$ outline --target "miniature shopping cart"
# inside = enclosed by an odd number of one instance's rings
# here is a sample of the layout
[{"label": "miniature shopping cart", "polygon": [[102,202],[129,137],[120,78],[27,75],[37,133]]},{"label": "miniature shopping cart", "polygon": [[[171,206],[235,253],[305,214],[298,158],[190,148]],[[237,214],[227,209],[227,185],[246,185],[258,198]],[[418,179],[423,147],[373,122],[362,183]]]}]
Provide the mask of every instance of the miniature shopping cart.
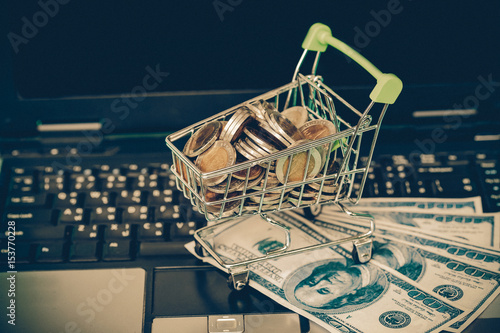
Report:
[{"label": "miniature shopping cart", "polygon": [[[347,45],[332,36],[330,28],[317,22],[310,29],[302,45],[304,49],[290,83],[256,97],[170,135],[165,140],[173,155],[172,171],[176,178],[177,187],[198,211],[204,215],[209,223],[194,233],[197,253],[211,256],[230,273],[229,279],[232,287],[240,291],[248,281],[249,264],[348,242],[354,242],[353,258],[359,262],[364,263],[371,259],[372,245],[371,236],[375,228],[374,219],[368,214],[358,214],[350,211],[341,203],[349,201],[355,205],[361,197],[379,130],[388,105],[394,103],[402,89],[402,83],[395,75],[383,73],[367,60]],[[269,103],[279,110],[284,110],[293,106],[301,106],[307,110],[309,120],[326,119],[334,125],[336,130],[334,134],[274,152],[266,156],[249,160],[218,170],[204,173],[182,152],[182,145],[202,126],[213,121],[226,121],[242,107],[263,101]],[[359,235],[303,248],[290,249],[291,236],[288,227],[275,220],[269,213],[292,209],[304,209],[307,215],[317,216],[323,204],[336,204],[349,216],[369,225],[369,231]],[[227,263],[214,250],[214,240],[209,238],[222,223],[231,223],[236,218],[251,214],[259,215],[267,222],[283,231],[285,240],[282,248],[271,250],[263,256],[238,262]],[[378,81],[369,96],[371,101],[364,111],[359,111],[323,82],[323,77],[316,75],[320,54],[326,50],[327,45],[331,45],[359,64]],[[291,167],[287,169],[280,184],[266,182],[268,175],[276,171],[276,164],[285,161],[290,166],[299,155],[307,161],[302,179],[291,181],[289,177]],[[226,177],[225,185],[217,198],[208,198],[208,180],[222,176]],[[316,51],[311,75],[305,75],[298,73],[309,51]],[[257,165],[263,168],[263,179],[258,188],[250,186],[250,172]],[[236,173],[247,175],[240,190],[235,193],[229,189]],[[308,172],[318,151],[323,152],[321,170],[313,175]],[[292,190],[295,194],[292,201],[288,194]],[[273,205],[265,200],[273,196]],[[330,168],[333,162],[338,164],[335,168]]]}]

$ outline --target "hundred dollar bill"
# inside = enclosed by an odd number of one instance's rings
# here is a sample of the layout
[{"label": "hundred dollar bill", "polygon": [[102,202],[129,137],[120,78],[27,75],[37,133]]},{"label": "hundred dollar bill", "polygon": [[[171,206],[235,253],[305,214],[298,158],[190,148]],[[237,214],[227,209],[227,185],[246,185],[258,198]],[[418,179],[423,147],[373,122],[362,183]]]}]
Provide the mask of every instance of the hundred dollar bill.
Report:
[{"label": "hundred dollar bill", "polygon": [[[495,272],[500,272],[500,251],[491,248],[479,247],[467,243],[449,239],[438,235],[430,235],[414,228],[397,225],[377,225],[375,233],[379,235],[399,241],[418,246],[436,253],[446,256],[450,256],[464,262]],[[354,227],[367,226],[367,223],[363,224],[360,220],[354,219],[343,214],[338,216],[334,221],[348,224]],[[331,221],[330,219],[326,219],[321,214],[317,219],[323,221]]]},{"label": "hundred dollar bill", "polygon": [[[355,206],[363,209],[378,208],[382,208],[400,211],[425,211],[426,213],[433,212],[443,212],[463,214],[476,214],[483,213],[481,198],[477,196],[475,197],[455,199],[439,198],[362,198]],[[348,205],[349,207],[353,207],[355,205]]]},{"label": "hundred dollar bill", "polygon": [[[370,213],[375,219],[377,226],[382,225],[388,226],[395,225],[401,225],[415,228],[428,234],[437,235],[448,238],[464,241],[479,246],[492,247],[496,249],[500,248],[500,214],[498,213],[469,215],[465,214],[456,215],[443,213],[411,212],[394,211],[386,209],[361,207],[358,209],[352,209],[358,212]],[[345,214],[341,212],[334,206],[324,206],[320,215],[333,219],[345,216]]]},{"label": "hundred dollar bill", "polygon": [[[431,332],[438,331],[462,318],[467,311],[426,290],[410,279],[387,270],[372,263],[362,264],[355,264],[348,252],[341,249],[322,248],[315,250],[250,264],[249,285],[281,304],[317,323],[332,332],[393,332],[397,328],[413,332]],[[268,252],[282,247],[283,235],[276,228],[256,217],[232,221],[213,233],[210,242],[213,250],[227,261],[239,261],[258,257]],[[271,215],[273,219],[289,228],[291,239],[290,250],[327,242],[330,240],[317,232],[314,227],[283,212]],[[212,257],[203,257],[202,259],[221,268]],[[194,253],[194,243],[187,246],[190,251]]]},{"label": "hundred dollar bill", "polygon": [[[372,258],[373,262],[382,265],[387,269],[393,269],[424,286],[428,289],[446,298],[451,302],[464,308],[468,307],[472,309],[466,317],[450,326],[448,330],[459,332],[463,330],[493,302],[500,292],[500,273],[487,270],[469,263],[464,262],[450,256],[444,256],[409,243],[405,243],[392,238],[376,235],[373,239],[373,249]],[[339,239],[360,234],[367,230],[339,222],[315,220],[313,223],[327,232],[328,236],[333,239]],[[344,243],[340,245],[348,251],[352,251],[353,243]]]}]

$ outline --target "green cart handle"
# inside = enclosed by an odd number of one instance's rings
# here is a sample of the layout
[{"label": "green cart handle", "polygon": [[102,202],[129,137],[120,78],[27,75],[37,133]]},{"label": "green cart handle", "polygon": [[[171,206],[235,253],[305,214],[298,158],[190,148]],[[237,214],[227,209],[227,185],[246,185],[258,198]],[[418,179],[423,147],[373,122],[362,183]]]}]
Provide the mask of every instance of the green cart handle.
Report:
[{"label": "green cart handle", "polygon": [[315,23],[310,28],[302,44],[302,48],[313,51],[324,52],[329,44],[337,49],[356,62],[372,75],[378,82],[370,94],[370,99],[375,102],[382,103],[393,104],[396,100],[402,90],[402,81],[396,75],[388,73],[383,73],[378,69],[369,61],[356,51],[343,42],[332,36],[330,27],[320,23]]}]

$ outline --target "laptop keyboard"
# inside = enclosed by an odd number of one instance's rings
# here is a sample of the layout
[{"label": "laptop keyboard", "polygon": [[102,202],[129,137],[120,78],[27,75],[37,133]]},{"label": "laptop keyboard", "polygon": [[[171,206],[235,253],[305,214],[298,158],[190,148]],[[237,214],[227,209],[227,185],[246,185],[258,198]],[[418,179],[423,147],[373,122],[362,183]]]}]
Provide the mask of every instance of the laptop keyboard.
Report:
[{"label": "laptop keyboard", "polygon": [[[3,217],[4,222],[12,220],[16,222],[16,263],[40,263],[133,261],[141,258],[186,253],[183,245],[192,239],[193,232],[206,224],[204,217],[193,210],[190,204],[175,187],[175,180],[167,163],[152,163],[143,162],[122,164],[93,164],[86,168],[77,166],[59,171],[50,166],[14,167],[10,169],[8,192]],[[458,154],[432,154],[409,157],[402,155],[380,155],[373,159],[362,197],[467,197],[481,195],[485,212],[495,212],[500,210],[500,185],[499,154],[471,153]],[[1,234],[1,261],[7,262],[7,234]],[[355,191],[360,189],[358,181]]]},{"label": "laptop keyboard", "polygon": [[499,153],[464,152],[451,154],[444,153],[430,154],[423,154],[418,156],[392,155],[380,155],[372,161],[368,178],[363,193],[363,197],[422,197],[445,198],[455,198],[477,196],[481,196],[484,212],[500,212],[500,178]]},{"label": "laptop keyboard", "polygon": [[124,164],[113,166],[105,164],[82,168],[78,166],[65,170],[55,170],[51,166],[21,167],[12,167],[4,220],[13,220],[16,224],[16,261],[41,263],[114,261],[133,260],[139,257],[182,253],[184,243],[192,238],[193,231],[203,226],[204,222],[201,215],[195,214],[175,186],[175,180],[169,169],[169,164],[151,163],[139,164]]}]

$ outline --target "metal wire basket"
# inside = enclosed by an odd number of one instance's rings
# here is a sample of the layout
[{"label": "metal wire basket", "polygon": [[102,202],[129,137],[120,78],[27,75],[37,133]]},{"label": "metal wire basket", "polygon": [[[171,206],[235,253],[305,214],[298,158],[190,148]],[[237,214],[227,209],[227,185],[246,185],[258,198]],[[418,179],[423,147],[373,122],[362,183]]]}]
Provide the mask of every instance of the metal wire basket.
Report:
[{"label": "metal wire basket", "polygon": [[[331,36],[331,31],[327,26],[317,23],[311,27],[302,45],[304,51],[298,63],[290,83],[251,99],[168,136],[165,140],[173,155],[172,171],[175,176],[177,187],[206,218],[210,222],[207,227],[197,230],[194,235],[200,253],[211,255],[217,262],[228,270],[235,290],[243,288],[248,280],[248,265],[255,262],[352,241],[354,245],[354,257],[360,262],[367,262],[371,257],[371,235],[375,226],[372,216],[350,212],[341,203],[346,200],[356,204],[361,197],[380,127],[388,105],[394,103],[403,87],[401,82],[394,74],[384,74],[358,53],[342,42]],[[260,103],[267,102],[280,112],[293,106],[301,106],[307,110],[308,120],[325,119],[335,126],[335,132],[327,136],[290,147],[211,172],[202,172],[182,151],[182,145],[201,127],[213,121],[227,121],[242,107],[253,108]],[[287,251],[290,244],[290,234],[287,227],[274,220],[267,214],[278,211],[304,208],[313,213],[318,213],[321,204],[337,204],[345,212],[354,218],[359,217],[369,219],[370,230],[365,234],[311,247]],[[266,221],[283,230],[285,236],[284,247],[262,257],[235,263],[227,263],[214,252],[209,235],[213,232],[214,224],[227,223],[238,217],[259,214]],[[316,75],[320,54],[326,50],[328,44],[333,46],[358,63],[377,79],[377,84],[369,96],[371,100],[363,111],[359,111],[323,82],[323,77]],[[317,51],[310,76],[299,73],[302,63],[309,51]],[[208,196],[214,188],[210,180],[223,178],[224,182],[217,187],[218,196]],[[250,175],[257,166],[261,172],[258,184]],[[280,181],[276,183],[271,176],[280,172]],[[368,135],[368,145],[361,140]],[[291,170],[300,168],[298,175]],[[366,159],[360,164],[361,156]],[[373,110],[376,105],[378,110]]]}]

